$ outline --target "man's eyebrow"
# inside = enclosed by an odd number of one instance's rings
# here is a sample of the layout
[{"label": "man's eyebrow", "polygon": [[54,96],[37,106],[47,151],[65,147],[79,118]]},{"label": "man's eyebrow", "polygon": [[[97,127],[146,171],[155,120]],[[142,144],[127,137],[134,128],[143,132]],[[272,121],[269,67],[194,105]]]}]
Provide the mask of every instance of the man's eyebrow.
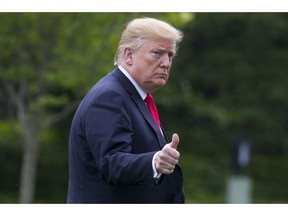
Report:
[{"label": "man's eyebrow", "polygon": [[170,51],[172,50],[168,50],[164,48],[159,47],[157,48],[152,49],[155,50],[159,51],[163,53],[166,52],[171,55],[175,55],[176,52],[174,50]]}]

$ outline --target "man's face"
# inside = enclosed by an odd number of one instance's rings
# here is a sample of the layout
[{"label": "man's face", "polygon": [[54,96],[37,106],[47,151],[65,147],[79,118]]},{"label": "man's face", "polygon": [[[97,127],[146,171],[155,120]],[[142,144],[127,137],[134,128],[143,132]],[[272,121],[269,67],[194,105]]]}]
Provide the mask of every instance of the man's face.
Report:
[{"label": "man's face", "polygon": [[167,40],[157,41],[150,41],[146,40],[143,44],[138,50],[134,52],[130,51],[130,53],[126,59],[126,63],[130,66],[128,70],[130,74],[141,87],[144,91],[149,92],[153,92],[165,85],[168,80],[169,76],[169,72],[172,64],[172,60],[175,54],[175,46],[173,42]]}]

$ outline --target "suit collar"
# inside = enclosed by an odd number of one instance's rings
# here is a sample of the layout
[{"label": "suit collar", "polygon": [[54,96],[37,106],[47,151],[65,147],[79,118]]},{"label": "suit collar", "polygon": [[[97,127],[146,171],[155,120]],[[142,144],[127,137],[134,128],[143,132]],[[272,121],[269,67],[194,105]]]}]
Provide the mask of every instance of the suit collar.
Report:
[{"label": "suit collar", "polygon": [[137,94],[138,94],[140,98],[141,98],[139,94],[134,86],[131,82],[121,71],[117,66],[112,72],[112,75],[116,77],[120,82],[124,88],[128,93],[132,95]]},{"label": "suit collar", "polygon": [[146,98],[147,94],[140,86],[135,80],[129,73],[125,68],[120,65],[118,67],[123,74],[127,77],[134,86],[141,97],[143,101]]}]

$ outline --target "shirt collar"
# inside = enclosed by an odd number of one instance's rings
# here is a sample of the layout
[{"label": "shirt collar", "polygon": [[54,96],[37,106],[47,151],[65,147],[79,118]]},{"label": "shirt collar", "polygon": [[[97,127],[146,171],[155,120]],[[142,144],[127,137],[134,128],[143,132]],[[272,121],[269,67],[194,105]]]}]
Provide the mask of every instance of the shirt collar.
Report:
[{"label": "shirt collar", "polygon": [[118,67],[123,74],[129,79],[136,89],[139,94],[143,100],[146,98],[147,94],[146,92],[142,90],[142,89],[139,85],[133,78],[126,69],[125,69],[120,65],[118,65]]}]

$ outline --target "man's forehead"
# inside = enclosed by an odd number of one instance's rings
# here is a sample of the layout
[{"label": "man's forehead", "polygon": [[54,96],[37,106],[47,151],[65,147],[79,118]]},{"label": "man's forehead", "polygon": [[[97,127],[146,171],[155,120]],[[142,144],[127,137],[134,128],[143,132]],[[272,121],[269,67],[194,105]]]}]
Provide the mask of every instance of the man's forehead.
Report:
[{"label": "man's forehead", "polygon": [[170,50],[175,50],[175,43],[171,42],[173,41],[164,40],[160,41],[150,40],[151,41],[147,41],[147,44],[152,50],[153,48],[163,50],[167,50],[172,51]]}]

